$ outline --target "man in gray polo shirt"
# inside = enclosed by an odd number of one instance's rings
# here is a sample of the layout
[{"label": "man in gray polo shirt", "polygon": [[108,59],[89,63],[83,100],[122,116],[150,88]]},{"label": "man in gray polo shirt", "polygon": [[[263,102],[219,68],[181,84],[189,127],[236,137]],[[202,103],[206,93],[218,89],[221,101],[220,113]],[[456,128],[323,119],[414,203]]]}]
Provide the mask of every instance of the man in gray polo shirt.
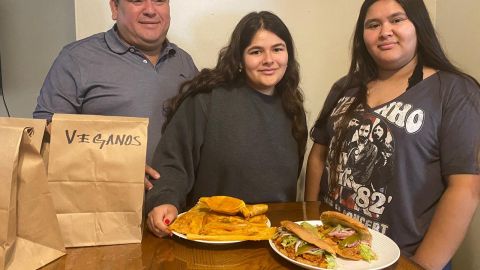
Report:
[{"label": "man in gray polo shirt", "polygon": [[[155,148],[161,138],[161,127],[164,121],[163,110],[163,102],[176,94],[181,83],[197,74],[198,71],[190,55],[166,39],[170,21],[170,9],[168,0],[146,0],[142,1],[110,0],[112,18],[117,22],[108,32],[96,34],[82,40],[74,42],[64,47],[54,62],[42,86],[33,117],[51,120],[53,113],[88,114],[145,117],[150,118],[148,134],[147,164],[150,164]],[[154,178],[158,178],[158,173],[147,167],[146,172]]]}]

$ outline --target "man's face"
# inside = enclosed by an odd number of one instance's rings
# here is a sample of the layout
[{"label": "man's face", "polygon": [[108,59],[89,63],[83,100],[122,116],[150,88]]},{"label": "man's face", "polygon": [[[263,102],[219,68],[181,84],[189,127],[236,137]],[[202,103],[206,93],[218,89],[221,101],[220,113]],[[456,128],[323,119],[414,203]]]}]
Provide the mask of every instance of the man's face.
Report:
[{"label": "man's face", "polygon": [[363,143],[365,143],[368,139],[370,132],[371,126],[369,125],[361,125],[358,132],[360,142]]},{"label": "man's face", "polygon": [[354,118],[352,118],[349,122],[348,127],[357,127],[359,125],[360,121],[358,119]]},{"label": "man's face", "polygon": [[160,50],[165,39],[170,25],[170,9],[168,0],[110,0],[110,5],[112,13],[112,19],[116,20],[119,33],[122,39],[132,46],[134,46],[144,51],[153,51]]}]

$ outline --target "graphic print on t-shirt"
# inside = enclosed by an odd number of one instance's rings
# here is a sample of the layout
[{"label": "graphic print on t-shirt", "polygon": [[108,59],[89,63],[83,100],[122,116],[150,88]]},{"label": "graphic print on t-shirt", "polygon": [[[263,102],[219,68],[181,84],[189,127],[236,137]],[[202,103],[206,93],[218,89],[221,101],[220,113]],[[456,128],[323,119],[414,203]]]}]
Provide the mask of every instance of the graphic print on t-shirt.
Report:
[{"label": "graphic print on t-shirt", "polygon": [[[382,223],[382,215],[393,197],[388,188],[389,182],[393,177],[393,155],[395,148],[393,135],[385,119],[372,113],[367,113],[360,107],[350,118],[346,124],[346,133],[340,148],[335,178],[337,183],[330,185],[329,196],[326,201],[338,210],[358,219],[373,229],[385,233],[388,226]],[[352,103],[352,98],[343,98],[331,115],[335,119],[334,128],[337,128],[348,106]],[[331,150],[328,159],[328,167],[332,162],[334,155]],[[331,148],[337,138],[333,137],[331,141]],[[328,173],[331,168],[327,168]]]}]

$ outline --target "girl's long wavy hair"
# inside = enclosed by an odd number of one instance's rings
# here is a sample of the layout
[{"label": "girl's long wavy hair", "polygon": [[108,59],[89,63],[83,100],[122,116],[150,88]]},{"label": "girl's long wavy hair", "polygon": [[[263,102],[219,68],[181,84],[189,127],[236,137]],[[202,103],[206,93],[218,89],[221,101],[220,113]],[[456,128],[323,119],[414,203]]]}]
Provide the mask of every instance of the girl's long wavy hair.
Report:
[{"label": "girl's long wavy hair", "polygon": [[[378,66],[368,51],[363,38],[364,28],[364,24],[368,10],[377,0],[365,0],[361,7],[354,32],[351,50],[351,64],[347,75],[340,83],[336,89],[331,89],[335,92],[337,99],[330,108],[323,107],[320,115],[315,124],[315,128],[325,125],[336,104],[344,95],[348,89],[357,88],[360,90],[355,93],[355,99],[346,111],[336,130],[336,139],[332,143],[330,151],[334,150],[334,154],[330,164],[330,180],[335,179],[336,169],[339,163],[341,148],[347,138],[346,134],[347,126],[355,111],[360,106],[366,107],[367,88],[367,84],[378,77]],[[468,77],[478,84],[474,78],[464,73],[450,62],[438,40],[435,30],[428,12],[423,0],[396,0],[404,10],[408,18],[413,24],[416,30],[417,42],[417,60],[424,65],[434,69],[450,72],[464,77]],[[335,181],[330,181],[331,185],[336,185]],[[310,133],[312,137],[313,128]]]},{"label": "girl's long wavy hair", "polygon": [[212,69],[205,68],[193,79],[184,83],[180,86],[179,94],[167,101],[164,106],[164,112],[166,116],[166,120],[162,128],[163,132],[178,108],[187,97],[202,93],[207,93],[219,87],[230,89],[243,84],[246,82],[246,77],[245,72],[241,72],[240,67],[244,66],[243,59],[244,50],[250,45],[255,34],[260,30],[266,30],[272,32],[285,42],[288,53],[288,65],[285,73],[283,77],[275,87],[275,94],[281,97],[283,107],[288,116],[292,121],[292,133],[297,143],[300,160],[303,159],[308,131],[305,124],[305,113],[303,105],[304,97],[299,85],[300,78],[299,73],[299,66],[296,60],[294,46],[292,37],[288,29],[279,17],[272,13],[265,11],[253,12],[248,14],[242,18],[235,28],[231,36],[229,44],[220,51],[216,66]]}]

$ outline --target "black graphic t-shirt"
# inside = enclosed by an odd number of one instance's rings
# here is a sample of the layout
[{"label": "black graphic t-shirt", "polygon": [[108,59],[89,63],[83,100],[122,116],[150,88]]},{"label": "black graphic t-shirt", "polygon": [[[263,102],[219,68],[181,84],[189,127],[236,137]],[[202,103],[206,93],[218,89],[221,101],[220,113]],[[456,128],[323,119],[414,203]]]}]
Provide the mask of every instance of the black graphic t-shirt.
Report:
[{"label": "black graphic t-shirt", "polygon": [[[413,255],[428,228],[439,200],[447,186],[447,176],[454,174],[478,174],[480,170],[477,158],[480,139],[480,89],[471,80],[449,73],[440,71],[419,83],[392,101],[374,108],[358,107],[347,121],[346,138],[340,146],[340,153],[336,155],[332,146],[336,139],[335,129],[353,100],[358,89],[347,90],[345,94],[337,103],[329,118],[327,125],[314,128],[313,137],[315,143],[329,146],[325,172],[322,176],[320,199],[342,212],[358,219],[368,227],[390,236],[407,255]],[[330,184],[330,165],[334,157],[338,157],[334,181]],[[330,107],[335,100],[334,96],[331,92],[324,105]]]}]

